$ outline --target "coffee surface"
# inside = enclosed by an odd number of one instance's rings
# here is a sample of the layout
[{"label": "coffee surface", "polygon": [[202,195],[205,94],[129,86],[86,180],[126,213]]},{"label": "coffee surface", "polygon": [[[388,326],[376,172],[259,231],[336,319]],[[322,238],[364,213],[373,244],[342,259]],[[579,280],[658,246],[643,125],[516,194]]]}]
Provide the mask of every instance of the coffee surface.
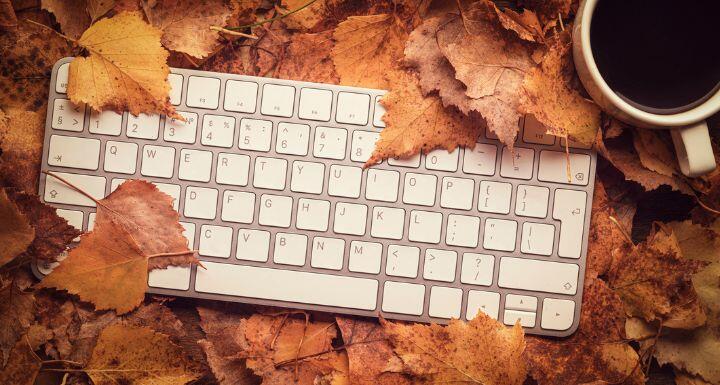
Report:
[{"label": "coffee surface", "polygon": [[654,113],[669,114],[684,111],[700,104],[716,92],[720,86],[720,28],[717,21],[720,14],[720,0],[599,0],[591,24],[591,48],[594,59],[602,76],[615,93],[637,108]]}]

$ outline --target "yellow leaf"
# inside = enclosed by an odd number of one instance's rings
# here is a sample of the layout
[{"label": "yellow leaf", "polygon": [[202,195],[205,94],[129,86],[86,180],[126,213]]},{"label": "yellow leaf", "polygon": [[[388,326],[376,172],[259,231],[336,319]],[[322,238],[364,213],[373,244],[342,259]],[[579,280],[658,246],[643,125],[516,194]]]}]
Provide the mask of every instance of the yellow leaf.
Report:
[{"label": "yellow leaf", "polygon": [[[307,30],[311,29],[326,17],[324,13],[326,9],[326,0],[316,0],[316,1],[302,9],[284,18],[283,21],[289,29],[302,30]],[[304,6],[308,3],[308,0],[282,0],[281,5],[285,8],[286,12],[290,12]]]},{"label": "yellow leaf", "polygon": [[[0,123],[0,147],[3,151],[0,155],[0,180],[7,184],[31,193],[36,193],[38,184],[40,164],[42,156],[42,151],[44,132],[45,112],[41,113],[15,108],[8,108],[6,112],[6,124]],[[47,89],[43,92],[47,93]]]},{"label": "yellow leaf", "polygon": [[160,44],[161,31],[147,23],[136,13],[123,12],[109,19],[102,19],[85,31],[77,43],[90,52],[90,57],[76,58],[71,62],[69,70],[68,96],[74,104],[88,103],[93,109],[100,110],[111,109],[117,111],[127,110],[136,115],[143,113],[163,113],[174,116],[174,109],[170,104],[168,99],[170,87],[167,78],[169,71],[167,63],[168,53]]},{"label": "yellow leaf", "polygon": [[9,198],[4,189],[0,189],[0,267],[11,261],[18,255],[25,251],[35,238],[35,232],[28,220],[13,202]]}]

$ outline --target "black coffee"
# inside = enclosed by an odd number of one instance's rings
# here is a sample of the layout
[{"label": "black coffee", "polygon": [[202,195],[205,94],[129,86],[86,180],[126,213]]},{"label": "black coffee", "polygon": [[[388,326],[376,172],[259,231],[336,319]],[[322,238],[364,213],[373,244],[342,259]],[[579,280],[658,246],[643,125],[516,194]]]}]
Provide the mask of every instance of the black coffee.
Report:
[{"label": "black coffee", "polygon": [[671,114],[690,109],[700,104],[720,89],[720,32],[718,20],[720,13],[720,0],[599,0],[591,22],[591,47],[594,59],[603,78],[620,97],[636,107],[649,112],[661,114]]}]

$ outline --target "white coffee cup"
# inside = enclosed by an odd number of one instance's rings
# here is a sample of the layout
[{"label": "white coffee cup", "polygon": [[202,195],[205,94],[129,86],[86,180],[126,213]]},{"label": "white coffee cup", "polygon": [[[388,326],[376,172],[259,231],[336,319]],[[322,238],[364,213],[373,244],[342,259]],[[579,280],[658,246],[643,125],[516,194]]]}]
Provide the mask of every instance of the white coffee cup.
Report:
[{"label": "white coffee cup", "polygon": [[705,101],[691,109],[672,114],[656,114],[642,110],[628,103],[615,93],[603,78],[593,57],[590,38],[590,31],[593,15],[599,0],[582,0],[576,16],[573,32],[573,50],[575,66],[581,81],[592,98],[604,111],[629,124],[639,127],[653,129],[670,129],[682,174],[692,177],[710,173],[716,166],[707,125],[705,119],[720,110],[720,91],[709,97]]}]

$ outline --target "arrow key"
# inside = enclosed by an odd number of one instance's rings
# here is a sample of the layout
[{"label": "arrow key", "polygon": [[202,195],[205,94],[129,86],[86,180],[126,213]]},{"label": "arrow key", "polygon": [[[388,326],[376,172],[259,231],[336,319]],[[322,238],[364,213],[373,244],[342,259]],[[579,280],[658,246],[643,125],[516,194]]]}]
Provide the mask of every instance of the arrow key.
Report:
[{"label": "arrow key", "polygon": [[477,315],[480,310],[493,319],[498,319],[500,298],[500,294],[496,292],[470,290],[468,293],[467,305],[465,317],[467,320],[471,320]]},{"label": "arrow key", "polygon": [[508,309],[519,310],[531,312],[535,312],[537,308],[537,297],[519,295],[511,294],[507,294],[505,301],[505,308]]},{"label": "arrow key", "polygon": [[551,330],[567,330],[573,325],[575,310],[575,302],[570,300],[566,300],[551,298],[545,298],[543,301],[543,305],[541,323],[541,328]]}]

